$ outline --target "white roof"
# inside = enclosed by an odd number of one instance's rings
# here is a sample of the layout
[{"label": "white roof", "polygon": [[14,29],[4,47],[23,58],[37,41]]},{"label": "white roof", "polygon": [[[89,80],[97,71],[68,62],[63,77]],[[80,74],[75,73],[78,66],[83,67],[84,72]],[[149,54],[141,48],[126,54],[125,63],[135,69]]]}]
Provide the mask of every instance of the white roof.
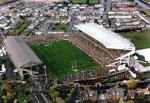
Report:
[{"label": "white roof", "polygon": [[150,63],[150,48],[145,49],[137,50],[136,53],[137,53],[144,56],[146,61]]},{"label": "white roof", "polygon": [[101,43],[107,48],[114,49],[129,50],[134,50],[135,48],[134,44],[132,44],[129,40],[124,38],[116,33],[115,33],[112,31],[107,29],[101,25],[99,25],[95,23],[86,23],[84,24],[80,24],[75,26],[75,27],[88,35],[92,37]]}]

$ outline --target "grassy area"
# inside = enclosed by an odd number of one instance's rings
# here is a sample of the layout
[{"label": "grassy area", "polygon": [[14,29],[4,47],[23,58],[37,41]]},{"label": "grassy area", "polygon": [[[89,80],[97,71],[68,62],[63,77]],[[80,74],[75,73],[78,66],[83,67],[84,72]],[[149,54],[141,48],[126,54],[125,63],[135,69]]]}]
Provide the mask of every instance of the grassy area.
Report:
[{"label": "grassy area", "polygon": [[147,29],[149,30],[145,30],[140,32],[130,32],[122,33],[121,35],[129,39],[130,40],[132,41],[130,42],[133,42],[137,49],[141,49],[150,48],[150,29]]},{"label": "grassy area", "polygon": [[22,90],[20,86],[20,90],[16,92],[18,92],[18,98],[20,102],[20,103],[24,103],[23,102],[26,97],[25,90],[23,88]]},{"label": "grassy area", "polygon": [[150,63],[145,63],[141,62],[139,63],[146,67],[149,66],[150,66]]},{"label": "grassy area", "polygon": [[86,4],[86,1],[88,0],[69,0],[70,3],[79,4],[77,3],[82,4]]},{"label": "grassy area", "polygon": [[90,5],[91,4],[95,4],[98,3],[98,0],[89,0]]},{"label": "grassy area", "polygon": [[89,56],[74,45],[70,42],[65,40],[60,40],[62,41],[56,41],[47,45],[46,44],[36,45],[30,46],[37,55],[43,62],[47,67],[47,72],[48,70],[49,75],[56,77],[62,77],[62,76],[71,74],[75,72],[83,71],[85,70],[94,69],[98,67],[98,64]]},{"label": "grassy area", "polygon": [[16,95],[19,101],[19,103],[23,103],[24,100],[27,96],[25,92],[24,86],[20,85],[17,85],[17,83],[14,87],[14,89],[16,93]]},{"label": "grassy area", "polygon": [[98,0],[69,0],[70,3],[77,4],[84,4],[89,3],[90,4],[94,4],[98,3]]},{"label": "grassy area", "polygon": [[24,21],[19,24],[19,25],[14,28],[13,27],[10,31],[9,29],[9,35],[18,35],[26,29],[29,24],[29,21],[25,21],[27,20]]},{"label": "grassy area", "polygon": [[141,13],[145,15],[150,16],[150,11],[147,10],[142,8],[138,8],[138,9]]},{"label": "grassy area", "polygon": [[61,23],[63,24],[58,23],[56,24],[54,24],[53,30],[68,30],[69,29],[69,25],[67,24]]}]

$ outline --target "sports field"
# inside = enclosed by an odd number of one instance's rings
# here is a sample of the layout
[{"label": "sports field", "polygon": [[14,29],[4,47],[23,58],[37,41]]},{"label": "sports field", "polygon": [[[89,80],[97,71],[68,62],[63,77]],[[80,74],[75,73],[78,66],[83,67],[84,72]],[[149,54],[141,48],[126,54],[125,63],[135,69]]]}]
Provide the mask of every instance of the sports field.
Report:
[{"label": "sports field", "polygon": [[58,24],[54,24],[53,30],[68,30],[69,29],[69,25],[68,24],[60,23],[56,23]]},{"label": "sports field", "polygon": [[61,77],[67,75],[73,74],[73,73],[82,71],[92,69],[96,69],[99,65],[89,56],[74,45],[70,42],[66,40],[60,40],[62,41],[58,41],[52,42],[48,44],[35,45],[31,46],[31,47],[36,54],[43,62],[46,65],[49,75],[56,77]]},{"label": "sports field", "polygon": [[26,29],[30,23],[29,21],[25,20],[23,21],[15,27],[9,30],[8,34],[11,35],[15,36],[18,35]]}]

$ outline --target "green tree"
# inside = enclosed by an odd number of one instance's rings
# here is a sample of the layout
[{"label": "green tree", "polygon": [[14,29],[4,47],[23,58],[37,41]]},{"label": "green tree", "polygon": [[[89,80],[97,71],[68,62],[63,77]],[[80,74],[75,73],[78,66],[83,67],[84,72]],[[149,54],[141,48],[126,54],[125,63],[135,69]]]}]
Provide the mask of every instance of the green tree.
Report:
[{"label": "green tree", "polygon": [[50,87],[50,93],[54,100],[55,99],[59,96],[59,91],[57,91],[57,85],[56,81],[53,85],[53,86]]},{"label": "green tree", "polygon": [[52,93],[51,94],[54,99],[58,97],[59,93],[58,91],[55,91]]},{"label": "green tree", "polygon": [[65,103],[65,101],[60,97],[56,97],[56,103]]},{"label": "green tree", "polygon": [[3,94],[2,99],[4,102],[5,103],[7,103],[7,97],[8,96],[4,95]]},{"label": "green tree", "polygon": [[120,103],[127,103],[122,99],[121,99],[117,102]]},{"label": "green tree", "polygon": [[73,88],[70,90],[70,94],[73,94],[75,92],[75,88]]},{"label": "green tree", "polygon": [[26,97],[23,102],[24,103],[28,103],[28,97]]},{"label": "green tree", "polygon": [[134,103],[134,101],[133,100],[129,100],[125,103]]},{"label": "green tree", "polygon": [[107,103],[107,101],[102,101],[99,103]]},{"label": "green tree", "polygon": [[128,89],[134,89],[137,85],[136,81],[132,78],[129,80],[128,79],[127,85]]}]

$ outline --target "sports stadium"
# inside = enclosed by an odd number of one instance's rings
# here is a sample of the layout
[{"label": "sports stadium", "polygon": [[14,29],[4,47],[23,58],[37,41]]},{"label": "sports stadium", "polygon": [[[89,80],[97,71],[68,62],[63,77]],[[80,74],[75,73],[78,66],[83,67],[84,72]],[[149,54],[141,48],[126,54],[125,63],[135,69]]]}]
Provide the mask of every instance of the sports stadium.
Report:
[{"label": "sports stadium", "polygon": [[[23,68],[23,70],[27,71],[30,70],[32,71],[36,69],[31,69],[36,66],[38,72],[40,64],[43,64],[46,69],[47,74],[52,77],[62,78],[60,79],[62,80],[69,81],[73,81],[86,79],[93,78],[106,75],[105,76],[109,74],[109,70],[117,68],[117,64],[114,64],[114,62],[125,56],[130,56],[131,53],[135,52],[135,48],[133,44],[128,40],[117,34],[107,29],[100,25],[93,23],[87,23],[85,24],[80,24],[75,26],[75,27],[78,31],[77,32],[56,34],[42,35],[37,35],[25,37],[24,38],[25,42],[24,41],[22,45],[22,43],[21,39],[16,39],[13,41],[17,41],[14,46],[15,48],[15,45],[20,45],[18,50],[16,50],[20,52],[16,53],[13,53],[16,49],[13,52],[10,45],[13,45],[13,43],[9,42],[11,40],[6,40],[10,37],[7,37],[4,43],[7,50],[10,56],[10,57],[14,64],[17,64],[17,62],[21,62],[19,66],[15,65],[19,70]],[[20,59],[22,58],[27,58],[24,60]],[[24,45],[26,41],[26,46],[21,46]],[[16,56],[19,59],[15,60]],[[21,54],[25,54],[22,57]],[[16,37],[12,37],[10,38],[14,38]]]}]

